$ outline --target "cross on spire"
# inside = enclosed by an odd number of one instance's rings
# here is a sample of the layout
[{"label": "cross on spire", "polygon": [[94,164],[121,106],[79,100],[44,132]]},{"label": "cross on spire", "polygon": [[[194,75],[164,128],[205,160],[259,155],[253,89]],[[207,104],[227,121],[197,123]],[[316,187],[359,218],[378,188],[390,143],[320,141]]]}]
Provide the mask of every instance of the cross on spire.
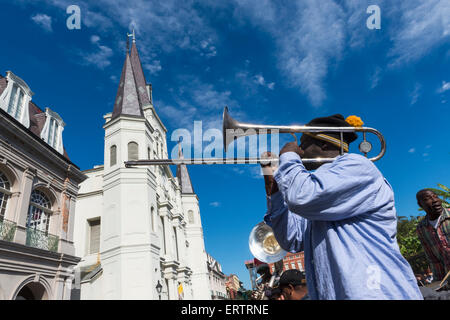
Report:
[{"label": "cross on spire", "polygon": [[127,45],[126,43],[127,49],[127,54],[129,51],[129,37],[132,37],[132,42],[134,43],[136,42],[135,37],[135,30],[133,27],[132,32],[131,34],[127,32]]}]

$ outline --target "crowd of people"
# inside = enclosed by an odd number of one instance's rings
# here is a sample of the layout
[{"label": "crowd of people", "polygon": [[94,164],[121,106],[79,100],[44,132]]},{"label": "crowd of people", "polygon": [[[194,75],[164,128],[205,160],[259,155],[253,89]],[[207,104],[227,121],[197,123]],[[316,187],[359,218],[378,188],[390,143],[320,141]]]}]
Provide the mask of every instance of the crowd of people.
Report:
[{"label": "crowd of people", "polygon": [[[417,227],[417,234],[422,244],[432,272],[423,279],[417,279],[408,261],[401,255],[397,241],[397,218],[392,187],[373,163],[364,156],[348,152],[350,144],[358,138],[356,132],[332,132],[305,132],[300,139],[300,146],[295,142],[288,143],[280,150],[278,166],[271,164],[262,165],[263,169],[268,207],[264,220],[271,227],[280,246],[287,251],[294,253],[304,251],[306,275],[297,270],[287,270],[282,273],[276,285],[265,290],[264,298],[278,300],[325,299],[392,299],[413,300],[450,298],[448,282],[450,271],[450,211],[444,208],[441,200],[432,190],[423,189],[416,194],[418,205],[427,213]],[[359,117],[352,116],[346,119],[341,114],[313,119],[306,126],[327,127],[357,127],[363,124]],[[301,162],[305,158],[335,158],[332,163]],[[269,152],[262,155],[271,159],[274,155]]]}]

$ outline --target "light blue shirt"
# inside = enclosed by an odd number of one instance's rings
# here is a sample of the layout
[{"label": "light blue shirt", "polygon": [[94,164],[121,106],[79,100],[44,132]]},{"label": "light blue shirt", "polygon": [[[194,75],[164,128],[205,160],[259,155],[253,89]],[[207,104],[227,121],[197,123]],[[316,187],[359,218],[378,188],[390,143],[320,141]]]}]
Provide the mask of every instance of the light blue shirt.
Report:
[{"label": "light blue shirt", "polygon": [[273,229],[276,237],[282,248],[290,252],[304,251],[306,276],[309,296],[313,299],[423,299],[411,267],[401,254],[396,240],[397,220],[392,187],[369,159],[357,154],[346,154],[339,156],[331,163],[324,164],[314,172],[307,171],[298,155],[292,151],[280,155],[280,165],[274,176],[280,191],[268,198],[268,211],[264,219]]}]

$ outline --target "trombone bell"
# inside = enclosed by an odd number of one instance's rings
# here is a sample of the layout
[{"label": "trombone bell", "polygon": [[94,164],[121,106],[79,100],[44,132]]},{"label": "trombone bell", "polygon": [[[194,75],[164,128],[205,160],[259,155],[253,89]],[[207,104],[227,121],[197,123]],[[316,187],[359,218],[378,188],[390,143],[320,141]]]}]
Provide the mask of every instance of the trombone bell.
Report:
[{"label": "trombone bell", "polygon": [[249,237],[249,248],[254,257],[263,262],[268,263],[273,263],[283,259],[288,252],[281,248],[274,235],[272,228],[264,222],[259,222],[252,230]]}]

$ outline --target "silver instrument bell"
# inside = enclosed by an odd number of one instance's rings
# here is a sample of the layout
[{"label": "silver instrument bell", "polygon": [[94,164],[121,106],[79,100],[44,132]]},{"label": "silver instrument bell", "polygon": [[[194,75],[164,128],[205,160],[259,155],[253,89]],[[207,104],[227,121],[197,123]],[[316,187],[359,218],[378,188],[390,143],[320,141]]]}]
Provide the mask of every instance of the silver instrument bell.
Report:
[{"label": "silver instrument bell", "polygon": [[264,222],[260,222],[253,228],[250,234],[249,239],[249,248],[254,257],[263,262],[268,263],[274,263],[278,261],[283,259],[288,252],[281,248],[274,235],[272,228]]}]

